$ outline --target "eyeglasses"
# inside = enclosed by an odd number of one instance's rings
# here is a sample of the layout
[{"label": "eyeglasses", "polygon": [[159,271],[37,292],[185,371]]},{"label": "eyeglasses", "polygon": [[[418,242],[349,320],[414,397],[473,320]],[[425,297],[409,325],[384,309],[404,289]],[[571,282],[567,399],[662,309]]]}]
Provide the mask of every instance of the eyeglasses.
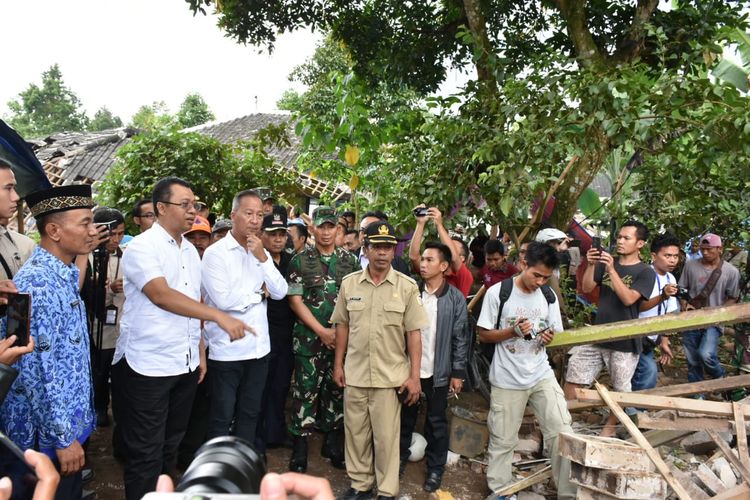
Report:
[{"label": "eyeglasses", "polygon": [[178,206],[183,210],[187,211],[192,208],[197,211],[200,210],[200,203],[196,202],[183,201],[179,203],[172,202],[168,201],[162,201],[162,203]]}]

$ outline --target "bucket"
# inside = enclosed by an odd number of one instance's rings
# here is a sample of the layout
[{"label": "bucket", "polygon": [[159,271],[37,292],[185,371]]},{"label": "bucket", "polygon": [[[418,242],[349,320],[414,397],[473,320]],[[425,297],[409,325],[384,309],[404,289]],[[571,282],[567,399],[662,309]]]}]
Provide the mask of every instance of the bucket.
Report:
[{"label": "bucket", "polygon": [[450,426],[450,430],[449,449],[453,452],[469,458],[472,458],[482,454],[486,450],[489,439],[489,432],[487,426],[487,418],[488,412],[481,410],[472,410],[459,406],[452,406],[451,409],[452,416]]}]

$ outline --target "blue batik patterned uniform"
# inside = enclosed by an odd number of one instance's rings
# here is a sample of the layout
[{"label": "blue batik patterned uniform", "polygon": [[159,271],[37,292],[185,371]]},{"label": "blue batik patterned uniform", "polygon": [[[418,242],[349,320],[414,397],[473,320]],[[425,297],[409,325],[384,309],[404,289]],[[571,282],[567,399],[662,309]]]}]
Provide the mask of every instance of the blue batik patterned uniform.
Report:
[{"label": "blue batik patterned uniform", "polygon": [[[3,426],[10,439],[23,449],[38,447],[40,451],[55,457],[54,450],[68,448],[76,439],[82,444],[94,430],[93,390],[90,362],[89,340],[84,305],[80,295],[78,283],[79,271],[75,265],[67,265],[39,246],[13,279],[19,292],[31,294],[32,309],[31,332],[35,342],[34,351],[22,357],[14,366],[20,372],[0,410]],[[5,336],[6,326],[3,321],[0,332]]]}]

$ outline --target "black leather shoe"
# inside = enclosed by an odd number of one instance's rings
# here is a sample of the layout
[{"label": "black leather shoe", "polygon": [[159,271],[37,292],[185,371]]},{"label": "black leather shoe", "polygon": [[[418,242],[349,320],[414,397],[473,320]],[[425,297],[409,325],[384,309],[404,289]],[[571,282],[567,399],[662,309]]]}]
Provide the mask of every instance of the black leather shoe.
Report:
[{"label": "black leather shoe", "polygon": [[292,453],[289,465],[289,470],[293,472],[305,473],[307,470],[307,463],[308,447],[307,438],[304,436],[299,436],[294,438]]},{"label": "black leather shoe", "polygon": [[399,466],[399,476],[400,480],[404,476],[407,464],[407,461],[405,460],[401,460]]},{"label": "black leather shoe", "polygon": [[327,432],[321,449],[321,454],[323,457],[331,460],[331,464],[336,468],[341,469],[346,469],[345,464],[343,440],[343,433],[340,431]]},{"label": "black leather shoe", "polygon": [[367,500],[372,498],[373,492],[372,490],[364,491],[359,491],[353,488],[349,488],[342,496],[337,497],[337,500]]},{"label": "black leather shoe", "polygon": [[423,489],[428,492],[433,492],[439,489],[441,484],[442,478],[442,472],[438,471],[431,471],[427,473]]}]

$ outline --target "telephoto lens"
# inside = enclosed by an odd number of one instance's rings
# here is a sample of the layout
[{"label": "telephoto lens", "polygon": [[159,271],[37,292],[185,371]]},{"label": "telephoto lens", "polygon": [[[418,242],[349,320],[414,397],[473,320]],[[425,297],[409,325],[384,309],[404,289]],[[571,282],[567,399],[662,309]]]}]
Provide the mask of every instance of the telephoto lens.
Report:
[{"label": "telephoto lens", "polygon": [[262,458],[245,439],[232,436],[225,436],[215,438],[207,442],[196,452],[196,456],[186,471],[176,488],[176,492],[199,493],[256,494],[260,492],[260,483],[266,472],[265,464]]}]

